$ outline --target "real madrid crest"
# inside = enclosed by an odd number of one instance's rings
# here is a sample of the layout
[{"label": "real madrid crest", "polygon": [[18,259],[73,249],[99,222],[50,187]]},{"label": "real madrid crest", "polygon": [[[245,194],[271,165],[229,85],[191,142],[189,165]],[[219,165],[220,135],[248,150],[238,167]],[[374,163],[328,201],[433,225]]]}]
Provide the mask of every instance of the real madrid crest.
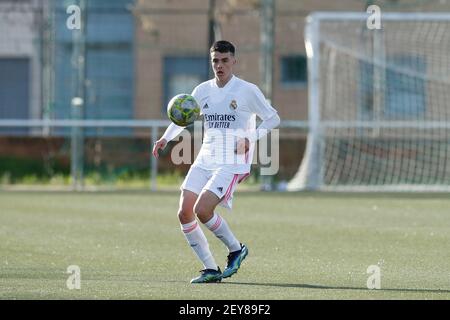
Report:
[{"label": "real madrid crest", "polygon": [[238,106],[236,100],[232,100],[230,104],[231,111],[232,109],[233,111],[236,110]]}]

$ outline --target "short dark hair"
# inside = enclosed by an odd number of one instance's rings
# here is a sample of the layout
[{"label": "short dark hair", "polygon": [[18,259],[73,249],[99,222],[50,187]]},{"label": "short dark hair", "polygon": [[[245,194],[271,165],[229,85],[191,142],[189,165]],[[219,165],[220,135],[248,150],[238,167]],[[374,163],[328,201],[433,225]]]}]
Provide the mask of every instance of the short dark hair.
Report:
[{"label": "short dark hair", "polygon": [[235,53],[235,47],[231,42],[223,40],[219,40],[219,41],[214,42],[210,49],[210,53],[216,52],[225,53],[230,52],[234,57]]}]

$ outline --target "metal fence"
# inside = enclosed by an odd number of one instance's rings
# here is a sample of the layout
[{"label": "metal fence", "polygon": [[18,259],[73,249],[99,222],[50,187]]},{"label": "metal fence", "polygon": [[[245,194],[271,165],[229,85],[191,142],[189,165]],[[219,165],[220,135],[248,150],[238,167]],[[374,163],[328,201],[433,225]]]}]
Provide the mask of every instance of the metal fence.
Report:
[{"label": "metal fence", "polygon": [[[158,175],[158,160],[151,155],[152,146],[160,136],[162,131],[168,126],[170,122],[166,120],[0,120],[0,128],[24,128],[35,130],[34,139],[41,138],[48,141],[54,140],[59,138],[66,139],[67,146],[64,152],[64,145],[59,145],[53,151],[42,147],[40,151],[41,159],[50,171],[50,167],[55,165],[55,160],[59,158],[66,158],[66,161],[70,161],[70,174],[71,180],[69,185],[72,190],[82,190],[86,187],[84,174],[88,158],[93,158],[85,154],[89,147],[88,142],[90,138],[99,141],[103,138],[113,138],[121,137],[113,134],[114,130],[118,128],[139,129],[141,130],[139,137],[148,142],[140,149],[141,158],[148,160],[140,164],[141,168],[148,173],[149,180],[147,184],[139,186],[143,189],[148,189],[152,191],[158,191],[157,177]],[[288,131],[289,130],[300,131],[306,133],[309,124],[305,121],[290,121],[286,120],[281,123],[279,129]],[[50,137],[44,133],[49,129],[52,131],[59,128],[69,129],[73,134],[69,137],[54,135]],[[81,133],[88,128],[99,130],[113,129],[112,134],[104,131],[101,137],[97,136],[86,137]],[[170,156],[161,161],[170,161]],[[50,158],[53,152],[54,161]],[[170,154],[170,146],[166,152]],[[41,130],[41,134],[36,133]],[[133,139],[127,139],[128,142]]]}]

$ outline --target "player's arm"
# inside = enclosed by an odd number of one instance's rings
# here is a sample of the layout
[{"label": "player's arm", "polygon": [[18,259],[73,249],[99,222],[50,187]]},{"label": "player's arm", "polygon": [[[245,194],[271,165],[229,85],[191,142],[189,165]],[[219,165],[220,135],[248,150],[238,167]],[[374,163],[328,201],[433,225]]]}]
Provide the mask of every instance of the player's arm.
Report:
[{"label": "player's arm", "polygon": [[255,131],[249,133],[247,137],[239,139],[237,143],[236,152],[238,154],[242,154],[246,153],[249,149],[251,144],[257,141],[268,134],[271,130],[275,128],[279,125],[281,120],[277,113],[274,113],[271,117],[267,119],[262,121],[262,122]]},{"label": "player's arm", "polygon": [[262,119],[261,124],[257,128],[257,129],[249,133],[247,137],[239,140],[237,144],[237,148],[236,152],[239,154],[245,153],[249,148],[251,143],[253,143],[257,141],[268,134],[271,130],[275,128],[280,124],[281,120],[277,112],[267,101],[262,93],[257,86],[252,86],[252,89],[249,95],[249,104],[251,111],[255,113],[258,117]]},{"label": "player's arm", "polygon": [[268,134],[271,130],[276,128],[280,124],[281,120],[277,112],[270,117],[265,120],[262,121],[262,122],[255,131],[249,137],[249,138],[251,142],[255,142]]},{"label": "player's arm", "polygon": [[255,142],[263,137],[268,134],[271,130],[275,128],[280,124],[281,120],[276,109],[273,108],[268,102],[259,88],[255,85],[253,85],[250,91],[250,104],[252,111],[263,121],[254,132],[250,135],[251,142]]},{"label": "player's arm", "polygon": [[162,151],[166,146],[168,142],[172,140],[177,136],[183,131],[184,127],[178,126],[173,123],[171,123],[168,127],[163,135],[159,140],[155,142],[152,153],[154,157],[158,158],[159,155],[158,152],[161,148]]}]

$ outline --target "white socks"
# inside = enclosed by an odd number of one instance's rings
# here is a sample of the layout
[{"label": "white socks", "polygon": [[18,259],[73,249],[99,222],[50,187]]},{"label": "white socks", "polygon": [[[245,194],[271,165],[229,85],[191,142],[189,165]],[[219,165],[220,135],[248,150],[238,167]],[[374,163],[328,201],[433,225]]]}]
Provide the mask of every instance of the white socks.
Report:
[{"label": "white socks", "polygon": [[209,221],[205,223],[206,227],[215,234],[215,236],[221,240],[227,247],[230,252],[241,250],[241,246],[239,242],[234,235],[226,222],[222,217],[215,213]]},{"label": "white socks", "polygon": [[[196,219],[194,221],[186,224],[182,224],[181,228],[189,244],[203,264],[205,269],[212,269],[217,270],[218,267],[210,251],[208,242]],[[234,235],[226,222],[222,217],[215,213],[214,213],[213,217],[207,222],[205,224],[208,229],[213,232],[215,236],[221,240],[227,247],[230,252],[241,250],[241,245]]]},{"label": "white socks", "polygon": [[187,224],[182,224],[181,228],[189,244],[203,264],[205,269],[212,269],[217,270],[218,267],[209,249],[209,245],[205,236],[203,232],[197,222],[197,220],[195,220]]}]

